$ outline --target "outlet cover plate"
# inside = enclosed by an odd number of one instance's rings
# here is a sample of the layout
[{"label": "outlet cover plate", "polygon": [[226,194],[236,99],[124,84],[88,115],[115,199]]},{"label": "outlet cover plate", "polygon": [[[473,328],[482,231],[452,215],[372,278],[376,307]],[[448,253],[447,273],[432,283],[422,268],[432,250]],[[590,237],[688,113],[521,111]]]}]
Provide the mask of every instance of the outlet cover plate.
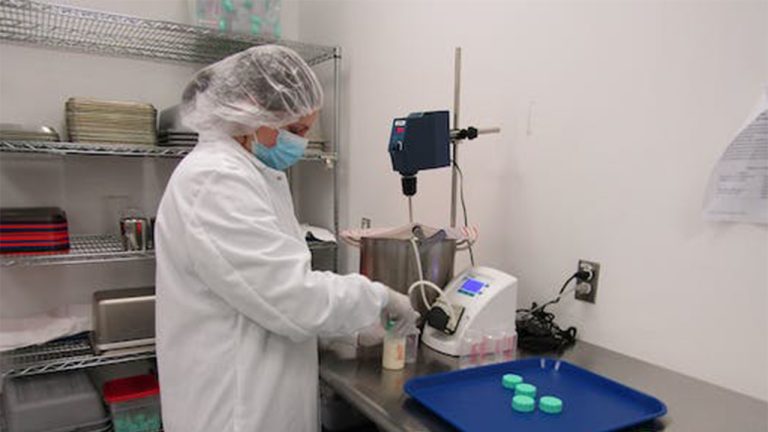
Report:
[{"label": "outlet cover plate", "polygon": [[592,279],[588,282],[583,282],[589,284],[591,288],[590,292],[586,294],[575,293],[575,299],[591,303],[595,303],[599,277],[600,273],[600,263],[584,260],[579,260],[578,266],[578,270],[584,270],[591,271],[593,275]]}]

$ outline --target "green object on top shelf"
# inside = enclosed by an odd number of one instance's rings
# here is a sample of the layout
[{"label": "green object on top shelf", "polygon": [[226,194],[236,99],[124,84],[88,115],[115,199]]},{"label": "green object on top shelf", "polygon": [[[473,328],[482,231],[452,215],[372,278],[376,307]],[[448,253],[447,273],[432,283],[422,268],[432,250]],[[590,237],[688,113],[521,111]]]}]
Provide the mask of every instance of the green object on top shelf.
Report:
[{"label": "green object on top shelf", "polygon": [[260,34],[262,26],[262,19],[257,15],[252,15],[250,16],[251,26],[251,33],[255,35]]}]

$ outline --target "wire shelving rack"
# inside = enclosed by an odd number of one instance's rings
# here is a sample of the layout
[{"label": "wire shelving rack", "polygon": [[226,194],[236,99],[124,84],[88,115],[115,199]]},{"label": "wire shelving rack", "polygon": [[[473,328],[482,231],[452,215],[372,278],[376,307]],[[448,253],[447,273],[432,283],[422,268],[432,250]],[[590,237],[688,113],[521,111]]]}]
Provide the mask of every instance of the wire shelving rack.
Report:
[{"label": "wire shelving rack", "polygon": [[[202,65],[209,64],[250,47],[267,44],[276,44],[292,48],[311,66],[333,61],[333,99],[332,152],[306,154],[303,160],[323,162],[333,169],[341,153],[339,145],[341,85],[340,48],[224,32],[213,29],[157,20],[153,20],[30,0],[0,0],[0,38],[2,42],[142,60]],[[0,354],[0,371],[3,378],[57,372],[155,358],[153,346],[96,355],[86,337],[53,342]],[[70,236],[71,249],[68,253],[45,255],[0,255],[0,267],[112,262],[154,259],[154,251],[125,252],[118,236],[102,235]],[[172,147],[0,140],[0,152],[28,154],[132,156],[136,157],[183,158],[192,150],[188,147]],[[333,229],[338,232],[338,207],[339,185],[336,170],[333,170]],[[332,251],[335,259],[339,249],[336,243],[310,242],[310,251]]]},{"label": "wire shelving rack", "polygon": [[99,354],[95,354],[87,336],[81,336],[59,340],[40,345],[22,348],[4,353],[0,357],[0,368],[3,378],[7,378],[66,371],[154,358],[156,356],[154,346],[137,347]]},{"label": "wire shelving rack", "polygon": [[268,44],[278,44],[294,49],[312,66],[334,58],[336,54],[335,48],[243,34],[221,32],[214,29],[164,21],[148,19],[28,0],[0,0],[0,39],[26,44],[41,45],[55,48],[115,56],[198,64],[208,64],[253,46]]},{"label": "wire shelving rack", "polygon": [[[116,235],[84,235],[70,236],[70,251],[62,253],[36,254],[0,254],[0,267],[83,264],[94,263],[100,263],[154,259],[154,250],[138,251],[125,251],[121,240]],[[312,241],[307,243],[311,252],[337,249],[336,243]]]},{"label": "wire shelving rack", "polygon": [[[110,156],[144,157],[167,158],[183,158],[192,151],[193,146],[163,146],[120,144],[104,143],[106,144],[38,141],[0,140],[0,152],[13,153],[50,154],[55,155]],[[307,152],[301,159],[307,161],[320,161],[332,167],[337,158],[335,153],[327,152]]]},{"label": "wire shelving rack", "polygon": [[184,157],[191,151],[193,147],[169,147],[144,145],[112,144],[73,143],[63,142],[33,141],[0,140],[0,152],[19,153],[29,153],[63,155],[93,155],[116,156],[153,157],[178,158]]},{"label": "wire shelving rack", "polygon": [[144,251],[124,251],[122,241],[115,235],[81,235],[79,236],[70,236],[70,251],[62,253],[38,254],[6,254],[0,255],[0,267],[48,265],[79,264],[102,262],[130,261],[154,258],[154,251],[150,250]]}]

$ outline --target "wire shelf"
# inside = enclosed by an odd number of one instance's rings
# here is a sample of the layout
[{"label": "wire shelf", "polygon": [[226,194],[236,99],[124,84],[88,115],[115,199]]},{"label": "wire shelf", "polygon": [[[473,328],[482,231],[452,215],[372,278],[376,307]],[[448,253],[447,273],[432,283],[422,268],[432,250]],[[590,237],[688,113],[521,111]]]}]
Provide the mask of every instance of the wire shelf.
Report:
[{"label": "wire shelf", "polygon": [[40,153],[62,155],[94,155],[117,156],[152,157],[181,158],[187,155],[193,147],[170,147],[143,145],[75,143],[63,142],[0,140],[0,152],[23,153]]},{"label": "wire shelf", "polygon": [[336,57],[335,48],[236,33],[224,33],[214,29],[135,17],[27,0],[0,0],[0,39],[21,43],[88,52],[98,54],[197,64],[208,64],[253,46],[268,44],[278,44],[294,49],[312,66]]},{"label": "wire shelf", "polygon": [[70,236],[70,250],[65,253],[55,253],[38,255],[20,254],[6,254],[0,255],[0,266],[4,267],[17,266],[29,266],[75,264],[98,262],[110,262],[149,259],[154,257],[154,251],[124,251],[122,241],[116,236],[110,235],[81,235],[79,236]]},{"label": "wire shelf", "polygon": [[59,340],[36,346],[23,348],[0,354],[0,366],[3,378],[32,375],[73,370],[154,358],[155,356],[154,346],[136,348],[107,352],[100,355],[95,355],[87,336]]},{"label": "wire shelf", "polygon": [[[124,251],[122,242],[117,236],[109,235],[80,235],[78,236],[70,236],[70,251],[63,253],[56,253],[35,255],[25,254],[6,254],[0,255],[0,267],[55,265],[63,265],[127,261],[153,259],[155,255],[153,250],[141,251]],[[317,251],[335,249],[337,243],[313,241],[307,243],[310,251]]]},{"label": "wire shelf", "polygon": [[315,161],[322,162],[329,168],[334,168],[337,160],[337,156],[336,153],[322,152],[307,152],[303,155],[302,160],[309,161]]},{"label": "wire shelf", "polygon": [[[0,140],[0,152],[15,153],[24,153],[65,155],[116,156],[141,157],[172,158],[183,158],[192,151],[193,146],[163,146],[116,144],[105,144],[35,141]],[[333,168],[337,158],[336,153],[318,152],[304,154],[302,159],[308,161],[320,161]]]}]

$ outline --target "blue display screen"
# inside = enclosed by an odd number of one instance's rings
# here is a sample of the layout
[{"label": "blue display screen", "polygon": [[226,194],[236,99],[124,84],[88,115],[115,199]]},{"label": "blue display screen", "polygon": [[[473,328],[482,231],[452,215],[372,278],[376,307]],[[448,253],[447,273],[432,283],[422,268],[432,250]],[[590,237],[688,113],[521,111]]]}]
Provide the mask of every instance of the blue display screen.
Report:
[{"label": "blue display screen", "polygon": [[483,282],[475,279],[467,278],[462,285],[460,289],[460,292],[473,296],[481,293],[482,289],[487,285]]}]

